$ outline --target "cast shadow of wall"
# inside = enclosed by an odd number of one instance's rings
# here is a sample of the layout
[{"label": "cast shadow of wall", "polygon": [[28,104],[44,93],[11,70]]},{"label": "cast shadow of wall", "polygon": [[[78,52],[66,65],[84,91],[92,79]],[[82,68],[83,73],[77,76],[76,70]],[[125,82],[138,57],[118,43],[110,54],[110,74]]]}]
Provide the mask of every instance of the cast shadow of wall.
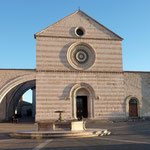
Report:
[{"label": "cast shadow of wall", "polygon": [[69,48],[74,42],[70,42],[64,46],[61,50],[59,54],[59,58],[61,62],[66,68],[66,69],[71,71],[75,71],[75,69],[71,67],[71,66],[68,61],[67,57],[67,53]]},{"label": "cast shadow of wall", "polygon": [[63,90],[62,95],[58,98],[61,100],[71,100],[69,98],[69,94],[71,89],[74,85],[74,83],[67,85]]}]

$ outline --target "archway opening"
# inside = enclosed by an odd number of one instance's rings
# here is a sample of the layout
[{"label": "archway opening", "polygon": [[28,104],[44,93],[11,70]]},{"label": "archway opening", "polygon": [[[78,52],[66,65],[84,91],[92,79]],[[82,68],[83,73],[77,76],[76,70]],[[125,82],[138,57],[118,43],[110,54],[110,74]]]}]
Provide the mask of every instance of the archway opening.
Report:
[{"label": "archway opening", "polygon": [[[34,122],[35,120],[35,115],[36,91],[35,87],[36,85],[35,80],[31,80],[31,81],[24,82],[14,87],[5,95],[0,104],[0,120],[5,121],[13,121],[14,116],[21,122]],[[30,98],[23,98],[24,93],[26,97],[27,92],[28,93],[28,97],[30,97]],[[26,117],[26,119],[24,120],[21,119],[24,118]],[[32,101],[31,99],[32,96]]]},{"label": "archway opening", "polygon": [[31,82],[27,82],[20,85],[19,86],[11,99],[11,100],[8,107],[7,112],[7,116],[8,120],[15,118],[17,118],[19,122],[34,122],[35,120],[35,114],[36,96],[35,81],[29,81]]},{"label": "archway opening", "polygon": [[129,117],[138,117],[138,104],[136,99],[135,98],[131,98],[133,99],[130,99],[129,104]]},{"label": "archway opening", "polygon": [[16,106],[14,114],[20,119],[18,120],[23,122],[24,121],[34,120],[35,117],[34,108],[35,110],[34,106],[33,97],[33,93],[31,89],[28,90],[23,94],[19,100],[18,101],[17,99],[18,103]]}]

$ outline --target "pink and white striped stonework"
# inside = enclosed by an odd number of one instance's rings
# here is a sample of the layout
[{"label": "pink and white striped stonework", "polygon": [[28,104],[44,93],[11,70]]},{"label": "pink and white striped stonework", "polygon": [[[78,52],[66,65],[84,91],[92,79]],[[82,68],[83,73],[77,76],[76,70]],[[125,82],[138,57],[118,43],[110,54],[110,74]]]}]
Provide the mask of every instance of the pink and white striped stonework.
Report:
[{"label": "pink and white striped stonework", "polygon": [[[77,119],[78,115],[77,113],[78,109],[77,98],[79,96],[87,96],[87,104],[83,106],[87,108],[87,114],[86,118],[95,119],[101,119],[124,118],[126,114],[125,113],[125,109],[124,98],[125,94],[124,89],[124,81],[122,65],[122,38],[117,35],[90,17],[80,10],[79,10],[55,24],[36,34],[35,33],[37,50],[36,61],[37,68],[36,87],[36,121],[54,120],[58,118],[58,114],[54,112],[58,110],[64,111],[63,116],[65,120],[73,119]],[[83,61],[85,56],[89,61],[82,64],[82,60],[76,63],[72,61],[72,57],[77,57],[73,55],[80,56]],[[81,37],[76,35],[76,29],[82,27],[84,33]],[[78,50],[68,58],[68,53],[74,49]],[[90,56],[91,58],[92,64],[90,61]],[[83,49],[83,52],[79,51]],[[83,47],[87,47],[87,49]],[[91,65],[87,65],[91,63]]]},{"label": "pink and white striped stonework", "polygon": [[59,115],[56,111],[64,111],[62,115],[64,120],[81,119],[83,118],[88,119],[105,119],[109,120],[134,118],[141,117],[150,117],[150,72],[135,72],[123,71],[122,54],[122,38],[117,35],[80,10],[79,10],[74,13],[54,24],[48,27],[35,35],[36,41],[36,69],[0,69],[0,121],[5,120],[10,120],[14,114],[20,98],[27,90],[32,89],[33,92],[32,117],[35,117],[35,122],[49,121],[58,119]]}]

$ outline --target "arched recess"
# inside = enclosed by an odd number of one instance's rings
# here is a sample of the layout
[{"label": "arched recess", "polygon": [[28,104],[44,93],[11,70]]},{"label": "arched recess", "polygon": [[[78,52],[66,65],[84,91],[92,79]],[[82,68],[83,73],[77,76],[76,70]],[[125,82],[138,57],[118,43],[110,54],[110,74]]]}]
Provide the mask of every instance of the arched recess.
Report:
[{"label": "arched recess", "polygon": [[130,117],[129,112],[129,106],[130,100],[135,99],[137,102],[137,112],[139,118],[141,115],[140,109],[142,108],[142,103],[141,99],[138,99],[137,96],[129,95],[126,99],[126,117],[129,118]]},{"label": "arched recess", "polygon": [[79,83],[81,84],[76,84],[71,88],[70,93],[70,99],[72,103],[72,117],[73,119],[77,119],[77,110],[76,112],[77,108],[76,101],[78,91],[79,92],[79,94],[81,89],[85,91],[85,93],[87,93],[86,97],[87,95],[88,110],[88,118],[94,118],[94,107],[95,93],[93,88],[88,84],[84,83]]},{"label": "arched recess", "polygon": [[25,92],[31,88],[35,87],[36,78],[35,74],[33,75],[27,75],[21,76],[17,78],[11,80],[4,85],[0,90],[0,120],[6,120],[10,119],[10,118],[13,114],[14,108],[16,104],[17,106],[18,101]]}]

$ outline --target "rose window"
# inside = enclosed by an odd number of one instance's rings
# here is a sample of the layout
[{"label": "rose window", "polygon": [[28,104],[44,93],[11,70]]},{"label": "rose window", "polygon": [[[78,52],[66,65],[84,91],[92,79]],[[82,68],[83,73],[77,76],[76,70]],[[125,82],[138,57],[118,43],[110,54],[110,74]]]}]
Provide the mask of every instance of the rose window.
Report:
[{"label": "rose window", "polygon": [[70,65],[74,68],[78,70],[84,70],[89,68],[94,64],[95,60],[95,53],[91,46],[87,45],[89,44],[83,43],[73,43],[75,44],[71,45],[69,49],[68,48],[67,57],[68,61]]}]

